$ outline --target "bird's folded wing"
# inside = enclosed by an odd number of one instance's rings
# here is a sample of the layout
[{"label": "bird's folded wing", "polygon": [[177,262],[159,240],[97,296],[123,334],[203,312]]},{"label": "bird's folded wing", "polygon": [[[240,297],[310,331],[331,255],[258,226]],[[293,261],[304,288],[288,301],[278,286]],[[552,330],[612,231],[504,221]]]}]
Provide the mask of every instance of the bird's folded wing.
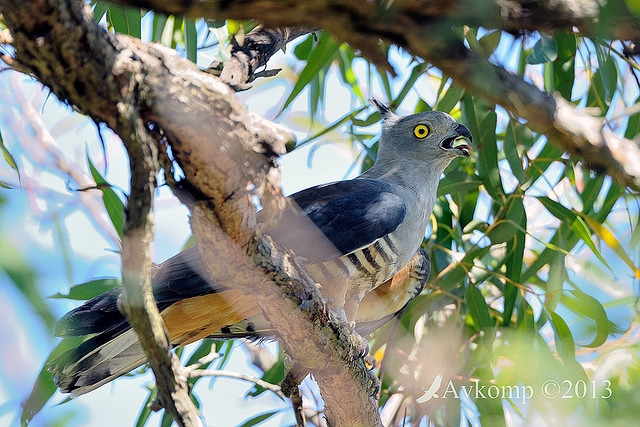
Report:
[{"label": "bird's folded wing", "polygon": [[383,181],[364,179],[349,180],[308,188],[289,197],[290,201],[294,202],[280,217],[276,227],[266,231],[278,244],[291,250],[308,263],[325,262],[350,253],[367,246],[395,230],[404,220],[406,213],[406,205],[398,195],[394,194],[391,186]]}]

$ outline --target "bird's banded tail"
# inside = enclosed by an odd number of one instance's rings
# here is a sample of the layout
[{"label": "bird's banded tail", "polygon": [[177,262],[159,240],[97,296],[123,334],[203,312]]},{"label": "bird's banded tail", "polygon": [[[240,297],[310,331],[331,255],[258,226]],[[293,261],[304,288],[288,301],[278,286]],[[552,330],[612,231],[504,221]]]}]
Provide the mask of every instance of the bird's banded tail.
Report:
[{"label": "bird's banded tail", "polygon": [[70,393],[74,397],[87,393],[116,378],[123,375],[140,366],[146,362],[146,357],[141,345],[134,331],[130,329],[111,337],[106,337],[103,333],[84,342],[79,346],[64,353],[52,362],[48,369],[53,375],[54,381],[63,393]]}]

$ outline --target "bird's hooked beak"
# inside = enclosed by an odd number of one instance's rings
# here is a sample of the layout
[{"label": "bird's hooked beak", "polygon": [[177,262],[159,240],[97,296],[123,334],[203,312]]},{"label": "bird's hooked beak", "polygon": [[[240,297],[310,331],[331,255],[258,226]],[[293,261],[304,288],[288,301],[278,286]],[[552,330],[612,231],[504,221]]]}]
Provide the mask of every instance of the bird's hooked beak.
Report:
[{"label": "bird's hooked beak", "polygon": [[470,131],[463,124],[456,123],[453,128],[452,132],[444,139],[440,145],[440,148],[448,152],[453,152],[454,155],[460,156],[469,157],[471,149],[472,135]]}]

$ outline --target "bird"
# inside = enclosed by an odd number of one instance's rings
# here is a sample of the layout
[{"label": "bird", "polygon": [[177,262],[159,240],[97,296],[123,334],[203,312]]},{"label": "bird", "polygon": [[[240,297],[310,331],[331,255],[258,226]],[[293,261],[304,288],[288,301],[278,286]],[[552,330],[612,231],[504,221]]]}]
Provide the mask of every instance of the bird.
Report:
[{"label": "bird", "polygon": [[[430,259],[421,246],[436,199],[439,180],[446,167],[457,157],[470,157],[472,136],[466,127],[444,112],[430,111],[400,117],[379,100],[372,98],[370,102],[380,114],[382,126],[376,161],[373,166],[356,178],[312,187],[288,196],[286,209],[275,214],[259,211],[258,221],[277,246],[292,251],[314,281],[327,304],[355,331],[366,336],[396,316],[425,287],[430,273]],[[207,337],[217,339],[253,338],[277,336],[258,308],[253,296],[217,284],[201,262],[198,247],[194,245],[153,268],[151,273],[153,294],[164,321],[172,347],[179,347]],[[145,354],[134,331],[118,309],[119,287],[89,300],[64,315],[56,325],[56,335],[61,337],[92,335],[89,339],[52,360],[48,368],[61,392],[76,397],[89,392],[146,363]]]}]

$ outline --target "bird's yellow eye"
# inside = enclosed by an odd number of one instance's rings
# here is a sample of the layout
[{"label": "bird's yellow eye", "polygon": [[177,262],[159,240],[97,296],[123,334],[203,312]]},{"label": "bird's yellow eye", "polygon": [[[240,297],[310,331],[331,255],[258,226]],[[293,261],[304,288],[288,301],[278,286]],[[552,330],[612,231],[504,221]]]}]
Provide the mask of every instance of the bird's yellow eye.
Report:
[{"label": "bird's yellow eye", "polygon": [[415,126],[413,131],[415,136],[420,139],[424,138],[429,134],[430,130],[426,125],[420,124],[416,126]]}]

